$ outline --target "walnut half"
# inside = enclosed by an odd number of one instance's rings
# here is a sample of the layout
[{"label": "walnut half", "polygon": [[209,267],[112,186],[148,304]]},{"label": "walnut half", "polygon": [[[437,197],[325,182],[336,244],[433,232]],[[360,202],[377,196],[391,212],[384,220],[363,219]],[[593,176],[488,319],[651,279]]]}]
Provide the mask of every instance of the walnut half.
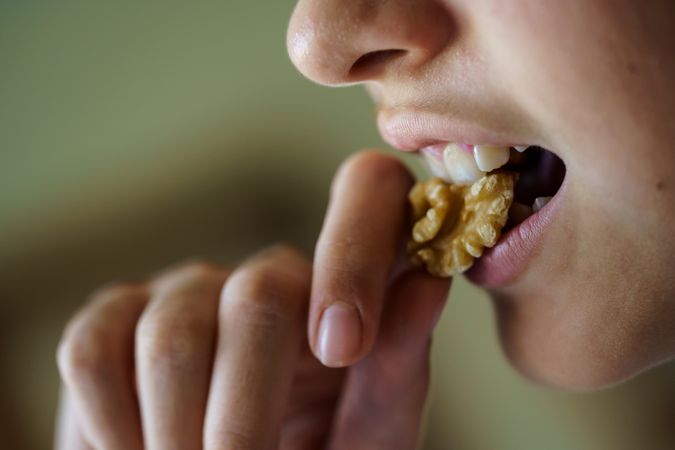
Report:
[{"label": "walnut half", "polygon": [[466,271],[473,263],[474,259],[481,256],[485,247],[491,247],[495,245],[502,229],[508,218],[508,212],[513,200],[513,190],[516,174],[504,172],[497,172],[485,176],[469,186],[449,184],[438,178],[418,182],[409,193],[414,224],[412,232],[412,239],[408,245],[408,253],[412,262],[417,265],[425,265],[428,272],[439,277],[449,277]]}]

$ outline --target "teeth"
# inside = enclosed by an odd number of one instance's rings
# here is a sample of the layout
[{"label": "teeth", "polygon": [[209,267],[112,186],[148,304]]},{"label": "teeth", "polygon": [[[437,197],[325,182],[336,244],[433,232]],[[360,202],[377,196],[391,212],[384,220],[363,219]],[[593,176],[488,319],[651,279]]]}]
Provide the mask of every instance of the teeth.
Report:
[{"label": "teeth", "polygon": [[533,204],[532,207],[533,212],[536,212],[542,209],[548,203],[549,203],[552,198],[553,197],[539,197],[535,199]]},{"label": "teeth", "polygon": [[517,151],[522,153],[523,152],[528,148],[530,147],[528,146],[514,146],[513,148]]},{"label": "teeth", "polygon": [[475,161],[480,170],[487,172],[501,167],[509,161],[510,153],[509,147],[500,147],[484,145],[474,145],[473,150]]},{"label": "teeth", "polygon": [[448,178],[449,178],[448,173],[444,164],[439,158],[428,152],[423,150],[421,153],[426,164],[432,176],[440,178],[449,181]]},{"label": "teeth", "polygon": [[443,157],[446,169],[451,182],[458,184],[470,185],[484,176],[485,174],[478,166],[473,156],[456,144],[451,143],[443,150]]}]

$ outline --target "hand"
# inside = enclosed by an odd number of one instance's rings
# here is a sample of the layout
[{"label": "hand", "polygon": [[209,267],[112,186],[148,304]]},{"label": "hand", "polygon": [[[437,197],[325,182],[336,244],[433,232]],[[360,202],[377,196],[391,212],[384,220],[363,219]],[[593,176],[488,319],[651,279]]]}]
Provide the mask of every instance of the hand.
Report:
[{"label": "hand", "polygon": [[[332,199],[313,263],[295,249],[279,245],[253,256],[232,272],[212,264],[194,263],[171,269],[144,283],[119,285],[99,291],[66,328],[57,359],[64,383],[57,440],[57,449],[324,449],[414,449],[427,388],[430,336],[447,294],[448,282],[414,271],[395,270],[395,262],[403,235],[405,196],[411,182],[407,172],[397,161],[376,153],[364,153],[350,159],[339,171],[332,189]],[[330,366],[352,365],[346,369],[327,368],[315,358],[304,332],[307,326],[312,350]]]}]

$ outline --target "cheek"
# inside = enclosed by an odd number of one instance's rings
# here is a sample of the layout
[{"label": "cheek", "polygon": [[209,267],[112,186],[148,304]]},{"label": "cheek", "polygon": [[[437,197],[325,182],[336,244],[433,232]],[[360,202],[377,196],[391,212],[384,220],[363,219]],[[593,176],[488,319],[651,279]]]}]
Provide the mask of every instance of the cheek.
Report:
[{"label": "cheek", "polygon": [[608,127],[608,120],[617,121],[620,117],[608,117],[608,112],[626,110],[627,100],[616,93],[626,92],[626,55],[616,50],[630,48],[630,40],[621,33],[621,23],[601,1],[551,1],[518,0],[498,3],[503,6],[493,6],[495,14],[485,14],[478,26],[487,31],[482,33],[483,46],[494,71],[499,72],[503,89],[514,94],[520,106],[544,131],[546,141],[563,146],[577,147],[581,144],[590,144],[597,136],[599,130]]},{"label": "cheek", "polygon": [[[585,390],[614,384],[670,357],[675,353],[675,329],[671,326],[675,311],[675,285],[668,277],[675,272],[674,247],[671,229],[675,216],[673,193],[668,193],[666,181],[675,163],[675,153],[666,154],[656,145],[644,145],[651,130],[644,122],[662,123],[645,114],[654,109],[648,99],[661,98],[632,75],[630,67],[643,56],[628,20],[610,9],[610,2],[577,0],[566,2],[527,0],[500,1],[477,1],[475,20],[484,32],[480,37],[492,70],[499,73],[501,85],[543,131],[545,138],[567,163],[573,190],[565,217],[546,246],[546,250],[528,272],[527,279],[494,296],[503,349],[514,365],[529,378],[548,385]],[[639,121],[631,114],[640,111]]]}]

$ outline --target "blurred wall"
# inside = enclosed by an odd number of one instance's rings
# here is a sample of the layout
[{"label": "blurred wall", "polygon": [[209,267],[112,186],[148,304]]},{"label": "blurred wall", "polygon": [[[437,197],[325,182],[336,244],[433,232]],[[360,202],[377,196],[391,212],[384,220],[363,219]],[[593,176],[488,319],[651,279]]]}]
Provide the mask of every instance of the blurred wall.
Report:
[{"label": "blurred wall", "polygon": [[[278,240],[292,241],[310,252],[320,226],[330,178],[338,163],[357,148],[383,146],[374,128],[370,103],[360,89],[331,90],[312,85],[297,74],[285,56],[285,29],[293,1],[117,1],[113,2],[25,0],[0,2],[0,399],[0,449],[49,449],[59,381],[54,362],[54,351],[64,323],[93,289],[108,281],[143,277],[162,267],[196,255],[231,263],[257,248]],[[427,449],[675,449],[675,370],[672,365],[650,372],[618,388],[585,395],[548,391],[526,383],[505,364],[496,341],[489,303],[482,293],[458,280],[434,343],[434,380],[426,443]]]}]

